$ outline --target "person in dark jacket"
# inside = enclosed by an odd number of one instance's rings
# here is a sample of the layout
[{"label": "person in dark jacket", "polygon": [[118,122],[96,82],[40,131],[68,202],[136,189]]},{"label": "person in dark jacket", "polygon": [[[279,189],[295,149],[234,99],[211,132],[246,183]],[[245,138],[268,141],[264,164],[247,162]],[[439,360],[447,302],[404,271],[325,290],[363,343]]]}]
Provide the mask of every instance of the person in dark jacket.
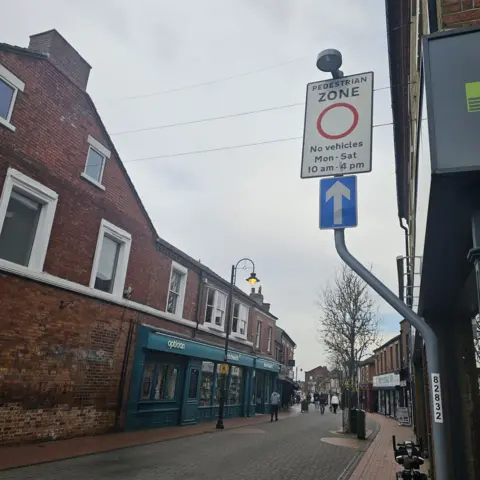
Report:
[{"label": "person in dark jacket", "polygon": [[314,395],[315,411],[320,411],[320,394],[317,392],[315,392]]}]

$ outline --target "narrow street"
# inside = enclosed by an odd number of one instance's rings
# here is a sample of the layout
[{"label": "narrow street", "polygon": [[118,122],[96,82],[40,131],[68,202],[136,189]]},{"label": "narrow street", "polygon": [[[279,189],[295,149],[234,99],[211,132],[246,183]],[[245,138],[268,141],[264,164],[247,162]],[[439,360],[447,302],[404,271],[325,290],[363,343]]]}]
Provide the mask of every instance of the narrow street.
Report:
[{"label": "narrow street", "polygon": [[311,410],[309,414],[302,414],[274,423],[269,423],[147,445],[7,471],[0,472],[0,480],[133,480],[210,479],[235,480],[244,479],[283,480],[302,479],[345,480],[349,478],[349,467],[368,442],[333,433],[340,427],[342,415],[334,415],[327,411],[324,416]]}]

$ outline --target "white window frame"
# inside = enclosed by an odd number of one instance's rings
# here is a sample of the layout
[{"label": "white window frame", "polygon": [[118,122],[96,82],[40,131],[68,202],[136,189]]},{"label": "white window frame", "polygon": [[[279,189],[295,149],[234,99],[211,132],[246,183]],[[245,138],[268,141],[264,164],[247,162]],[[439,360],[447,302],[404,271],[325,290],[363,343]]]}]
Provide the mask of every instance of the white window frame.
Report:
[{"label": "white window frame", "polygon": [[[207,288],[207,293],[205,301],[204,325],[206,325],[210,328],[224,332],[225,328],[225,321],[227,313],[228,307],[228,294],[221,290],[211,287]],[[222,322],[221,326],[217,325],[213,322],[214,318],[212,318],[212,322],[206,322],[207,309],[208,305],[208,291],[213,289],[214,293],[214,308],[216,311],[217,305],[217,295],[220,294],[225,296],[225,309],[223,313]]]},{"label": "white window frame", "polygon": [[257,320],[256,330],[255,337],[255,347],[256,349],[260,349],[261,347],[261,334],[263,325],[262,322],[263,321]]},{"label": "white window frame", "polygon": [[25,87],[25,83],[23,82],[16,76],[2,65],[0,63],[0,80],[1,80],[14,89],[14,91],[11,102],[7,118],[0,117],[0,123],[10,130],[14,132],[16,129],[16,127],[10,123],[14,107],[17,97],[18,91],[24,91]]},{"label": "white window frame", "polygon": [[183,319],[183,313],[185,296],[186,286],[187,281],[188,269],[182,265],[176,262],[172,261],[169,284],[165,307],[165,312],[167,312],[168,305],[168,301],[170,294],[171,289],[172,276],[174,272],[180,273],[182,277],[180,285],[180,289],[177,304],[176,312],[169,312],[178,317]]},{"label": "white window frame", "polygon": [[268,327],[267,340],[267,352],[270,353],[272,352],[272,343],[273,331],[273,327],[271,326]]},{"label": "white window frame", "polygon": [[[237,300],[234,300],[233,303],[234,304],[232,310],[232,318],[231,333],[236,336],[243,338],[247,338],[248,327],[249,311],[249,307],[241,302]],[[237,331],[236,333],[233,329],[233,320],[234,308],[235,304],[239,304],[239,318],[237,324]],[[240,316],[240,312],[243,308],[244,309],[245,315],[245,329],[244,334],[240,333],[240,321],[241,323]]]},{"label": "white window frame", "polygon": [[[111,151],[104,146],[98,141],[96,139],[89,135],[88,138],[89,147],[85,161],[84,171],[81,173],[81,177],[85,179],[94,185],[102,190],[105,190],[105,187],[102,183],[103,176],[107,160],[111,158]],[[99,181],[91,177],[86,173],[87,165],[89,154],[92,149],[98,153],[103,156],[101,171]]]},{"label": "white window frame", "polygon": [[99,230],[90,281],[90,288],[95,289],[95,282],[100,259],[104,236],[108,236],[120,244],[120,248],[115,273],[113,289],[110,294],[117,297],[123,297],[126,275],[127,271],[132,239],[130,234],[122,229],[102,218]]},{"label": "white window frame", "polygon": [[6,215],[8,204],[13,190],[30,198],[35,201],[40,203],[42,207],[36,230],[29,261],[28,268],[38,272],[42,272],[47,251],[58,199],[58,194],[52,190],[15,169],[9,167],[6,176],[0,200],[0,233],[1,233]]}]

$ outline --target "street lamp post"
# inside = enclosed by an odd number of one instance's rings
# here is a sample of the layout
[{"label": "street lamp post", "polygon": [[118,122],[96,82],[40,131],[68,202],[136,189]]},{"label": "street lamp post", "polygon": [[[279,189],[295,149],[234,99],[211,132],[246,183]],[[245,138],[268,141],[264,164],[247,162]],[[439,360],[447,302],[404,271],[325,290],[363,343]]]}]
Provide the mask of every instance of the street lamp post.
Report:
[{"label": "street lamp post", "polygon": [[[260,281],[256,276],[254,262],[249,258],[243,258],[238,261],[236,265],[232,265],[231,272],[230,290],[229,293],[227,311],[227,325],[225,341],[224,363],[228,365],[228,356],[229,338],[233,316],[233,301],[237,270],[241,262],[250,262],[252,266],[252,272],[246,281],[253,285],[254,285]],[[223,375],[224,376],[219,405],[219,410],[216,428],[219,429],[224,429],[224,425],[223,421],[224,415],[224,411],[227,395],[228,373]]]}]

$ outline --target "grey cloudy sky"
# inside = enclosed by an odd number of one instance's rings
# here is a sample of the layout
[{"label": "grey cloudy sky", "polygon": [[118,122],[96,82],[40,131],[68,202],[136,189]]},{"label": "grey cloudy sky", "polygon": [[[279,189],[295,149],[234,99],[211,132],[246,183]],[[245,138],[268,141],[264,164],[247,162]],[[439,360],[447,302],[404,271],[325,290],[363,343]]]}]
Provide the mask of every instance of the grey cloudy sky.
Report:
[{"label": "grey cloudy sky", "polygon": [[[110,132],[114,133],[303,102],[306,83],[328,77],[315,68],[316,53],[327,47],[342,50],[346,75],[374,70],[376,89],[389,86],[384,0],[323,0],[183,0],[95,0],[17,0],[2,6],[1,41],[26,47],[29,35],[55,27],[93,67],[88,88]],[[304,110],[302,105],[270,112],[172,128],[111,136],[161,236],[227,278],[232,263],[247,255],[255,260],[266,298],[280,322],[298,344],[297,364],[308,369],[326,361],[316,339],[317,293],[340,264],[331,232],[318,230],[318,180],[300,180],[301,141],[295,140],[259,146],[133,162],[129,160],[302,136]],[[397,219],[392,126],[374,128],[373,172],[359,176],[359,227],[347,232],[347,243],[352,252],[397,292],[396,256],[404,252],[403,235]],[[391,122],[390,93],[387,88],[374,93],[374,125]],[[398,316],[384,302],[379,302],[385,336],[398,333]],[[150,94],[264,69],[262,71],[199,87],[154,95]]]}]

